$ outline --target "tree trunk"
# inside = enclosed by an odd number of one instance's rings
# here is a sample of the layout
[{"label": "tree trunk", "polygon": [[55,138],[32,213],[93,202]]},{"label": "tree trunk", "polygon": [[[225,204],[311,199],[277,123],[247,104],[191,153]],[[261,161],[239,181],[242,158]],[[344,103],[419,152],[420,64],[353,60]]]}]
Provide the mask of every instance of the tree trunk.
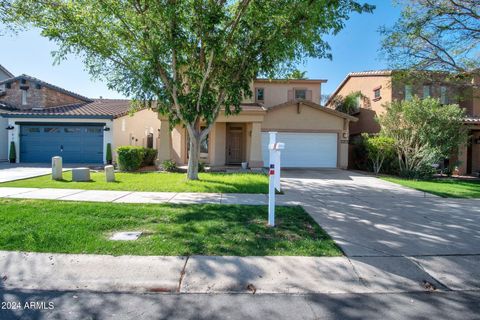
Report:
[{"label": "tree trunk", "polygon": [[198,180],[198,169],[200,153],[200,135],[193,135],[195,136],[190,135],[189,153],[187,177],[188,180]]}]

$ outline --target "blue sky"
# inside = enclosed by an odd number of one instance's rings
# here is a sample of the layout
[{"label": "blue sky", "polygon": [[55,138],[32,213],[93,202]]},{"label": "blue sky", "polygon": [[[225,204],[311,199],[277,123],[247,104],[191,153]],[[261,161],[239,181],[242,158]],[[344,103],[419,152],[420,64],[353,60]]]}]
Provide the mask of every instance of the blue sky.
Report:
[{"label": "blue sky", "polygon": [[[306,70],[308,78],[318,78],[327,79],[328,83],[323,86],[322,93],[327,94],[331,93],[349,72],[387,68],[388,64],[380,58],[378,51],[380,44],[380,37],[377,31],[381,25],[391,25],[399,16],[400,8],[393,5],[391,0],[367,0],[368,3],[374,4],[378,7],[373,14],[352,15],[351,19],[347,21],[345,29],[335,36],[326,37],[332,48],[333,60],[327,60],[309,59],[306,64],[297,67],[301,70]],[[25,73],[64,88],[92,98],[97,98],[101,96],[105,98],[124,98],[120,93],[108,90],[105,84],[97,81],[93,81],[84,68],[81,60],[73,56],[59,65],[53,65],[53,60],[50,52],[56,49],[55,45],[39,35],[37,31],[33,30],[15,35],[1,35],[2,47],[0,54],[0,63],[15,75]]]}]

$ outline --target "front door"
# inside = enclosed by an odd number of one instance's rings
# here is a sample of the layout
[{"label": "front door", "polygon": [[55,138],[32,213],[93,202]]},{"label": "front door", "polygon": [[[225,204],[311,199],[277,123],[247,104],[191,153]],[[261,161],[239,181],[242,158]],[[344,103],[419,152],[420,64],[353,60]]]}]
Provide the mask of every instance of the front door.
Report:
[{"label": "front door", "polygon": [[243,160],[243,133],[244,131],[243,126],[237,125],[229,125],[227,131],[227,164],[240,164]]}]

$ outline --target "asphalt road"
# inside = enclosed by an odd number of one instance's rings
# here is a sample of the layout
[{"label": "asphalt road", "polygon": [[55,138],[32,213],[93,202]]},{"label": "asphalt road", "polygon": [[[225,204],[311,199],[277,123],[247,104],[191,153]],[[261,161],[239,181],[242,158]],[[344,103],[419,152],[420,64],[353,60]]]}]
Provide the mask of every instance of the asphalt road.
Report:
[{"label": "asphalt road", "polygon": [[[346,294],[284,295],[220,294],[216,295],[202,294],[142,294],[40,291],[31,292],[23,291],[0,291],[0,301],[3,308],[7,305],[11,307],[21,305],[17,310],[0,310],[0,320],[19,319],[137,319],[308,319],[463,319],[480,319],[480,291],[432,293],[364,294]],[[25,308],[26,303],[31,308]]]}]

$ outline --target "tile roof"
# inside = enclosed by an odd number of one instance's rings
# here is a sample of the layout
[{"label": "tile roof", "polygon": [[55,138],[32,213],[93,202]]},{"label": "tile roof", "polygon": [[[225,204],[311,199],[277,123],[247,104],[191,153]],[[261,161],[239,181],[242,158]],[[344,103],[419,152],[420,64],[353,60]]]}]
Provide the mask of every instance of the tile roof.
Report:
[{"label": "tile roof", "polygon": [[86,102],[91,102],[94,100],[87,97],[78,94],[68,90],[62,88],[46,82],[37,78],[24,74],[21,75],[16,77],[14,77],[0,81],[0,85],[22,79],[25,79],[32,82],[37,83],[43,86],[47,87],[75,98]]},{"label": "tile roof", "polygon": [[24,110],[16,109],[10,109],[2,114],[9,116],[9,117],[22,116],[22,117],[29,116],[39,117],[43,116],[52,117],[50,116],[65,117],[94,117],[117,118],[128,114],[131,109],[131,100],[111,99],[97,99],[89,103],[64,105],[64,106],[53,107],[41,109],[28,109]]},{"label": "tile roof", "polygon": [[467,117],[469,118],[465,118],[464,121],[465,124],[480,124],[480,117]]}]

